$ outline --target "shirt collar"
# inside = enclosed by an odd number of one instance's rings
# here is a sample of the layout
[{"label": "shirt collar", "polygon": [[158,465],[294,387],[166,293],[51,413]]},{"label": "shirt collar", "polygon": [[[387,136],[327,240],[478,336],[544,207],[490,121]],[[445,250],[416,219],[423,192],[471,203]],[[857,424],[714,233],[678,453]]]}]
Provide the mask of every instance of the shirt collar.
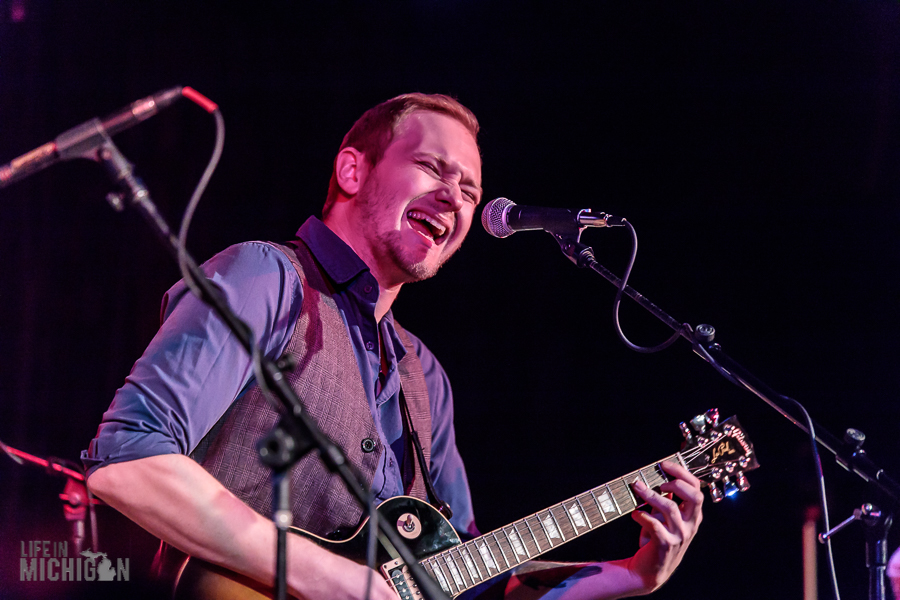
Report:
[{"label": "shirt collar", "polygon": [[321,221],[313,216],[304,223],[297,232],[297,236],[306,243],[312,253],[327,275],[336,286],[343,286],[354,279],[362,272],[369,271],[368,267],[347,244]]},{"label": "shirt collar", "polygon": [[[345,242],[319,219],[312,215],[298,230],[297,237],[304,241],[335,287],[350,287],[350,292],[362,303],[371,303],[371,301],[360,296],[356,286],[350,284],[363,273],[368,274],[373,285],[377,285],[367,266]],[[406,354],[406,350],[395,329],[392,311],[390,309],[383,318],[383,324],[390,340],[395,360],[399,361]]]}]

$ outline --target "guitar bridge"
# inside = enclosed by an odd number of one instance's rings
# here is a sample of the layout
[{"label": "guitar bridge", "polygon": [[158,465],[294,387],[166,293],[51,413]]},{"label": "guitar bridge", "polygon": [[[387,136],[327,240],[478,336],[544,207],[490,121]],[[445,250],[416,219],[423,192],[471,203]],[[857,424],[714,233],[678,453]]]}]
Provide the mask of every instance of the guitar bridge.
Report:
[{"label": "guitar bridge", "polygon": [[422,598],[422,594],[417,585],[410,575],[408,566],[404,563],[402,559],[397,559],[382,565],[381,570],[383,574],[392,585],[402,600],[414,600]]}]

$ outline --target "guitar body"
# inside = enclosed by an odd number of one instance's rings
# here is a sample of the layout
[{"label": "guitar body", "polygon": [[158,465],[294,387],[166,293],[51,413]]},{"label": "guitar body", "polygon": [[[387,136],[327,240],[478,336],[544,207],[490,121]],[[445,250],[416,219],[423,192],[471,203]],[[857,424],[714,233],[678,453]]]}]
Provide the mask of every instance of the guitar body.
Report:
[{"label": "guitar body", "polygon": [[[402,496],[389,499],[377,508],[378,518],[395,525],[399,533],[417,558],[424,558],[451,548],[461,543],[460,539],[449,521],[430,505],[416,498]],[[196,599],[249,600],[272,598],[272,587],[204,561],[190,557],[179,575],[174,598],[178,600]],[[332,541],[293,527],[289,530],[334,553],[363,564],[366,560],[366,550],[370,528],[368,517],[347,540]],[[392,560],[378,543],[377,565],[385,565]],[[385,568],[384,574],[387,579],[393,577]]]}]

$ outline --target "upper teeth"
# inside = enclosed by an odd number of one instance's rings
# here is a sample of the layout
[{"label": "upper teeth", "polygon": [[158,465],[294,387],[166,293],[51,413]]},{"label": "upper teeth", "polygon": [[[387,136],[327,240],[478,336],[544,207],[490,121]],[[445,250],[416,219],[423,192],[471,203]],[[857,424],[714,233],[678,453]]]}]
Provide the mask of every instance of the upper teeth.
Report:
[{"label": "upper teeth", "polygon": [[412,210],[407,213],[408,218],[425,221],[432,226],[436,234],[435,238],[442,236],[446,231],[446,227],[432,217],[422,212]]}]

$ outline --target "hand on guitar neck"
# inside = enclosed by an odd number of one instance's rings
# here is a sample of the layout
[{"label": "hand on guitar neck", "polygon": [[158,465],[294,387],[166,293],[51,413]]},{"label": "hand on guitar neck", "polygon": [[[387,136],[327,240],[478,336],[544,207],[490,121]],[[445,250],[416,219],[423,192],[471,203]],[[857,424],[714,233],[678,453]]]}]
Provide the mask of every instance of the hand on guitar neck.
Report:
[{"label": "hand on guitar neck", "polygon": [[[660,587],[671,575],[681,561],[701,522],[703,497],[700,480],[683,467],[675,463],[663,462],[660,467],[674,478],[658,488],[664,495],[656,493],[641,482],[634,483],[633,489],[653,510],[649,513],[637,510],[632,513],[632,518],[642,526],[640,537],[640,550],[631,558],[615,564],[622,564],[633,576],[640,578],[640,585],[634,592],[648,593]],[[681,504],[677,504],[673,497],[681,499]]]}]

